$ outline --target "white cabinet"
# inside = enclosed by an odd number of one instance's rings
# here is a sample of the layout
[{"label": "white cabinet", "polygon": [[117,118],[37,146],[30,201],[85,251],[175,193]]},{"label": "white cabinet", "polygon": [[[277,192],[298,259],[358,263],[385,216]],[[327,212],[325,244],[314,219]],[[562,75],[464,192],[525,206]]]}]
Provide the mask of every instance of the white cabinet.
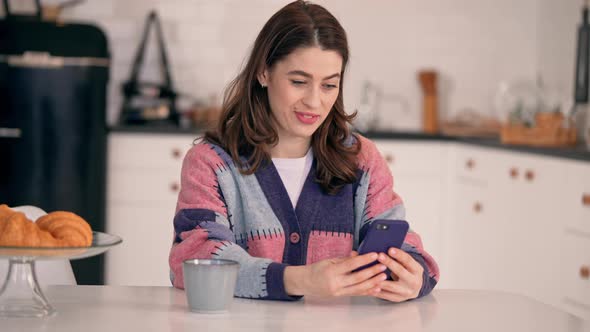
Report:
[{"label": "white cabinet", "polygon": [[[446,273],[449,280],[446,286],[452,288],[496,289],[529,296],[545,303],[557,306],[581,316],[590,317],[590,311],[585,311],[580,296],[586,296],[581,289],[589,284],[581,275],[590,262],[583,248],[590,247],[590,237],[585,240],[567,235],[568,228],[582,234],[589,220],[585,215],[587,206],[583,204],[584,183],[589,175],[588,164],[577,163],[574,168],[568,160],[480,147],[457,145],[451,151],[451,156],[454,160],[454,179],[451,183],[453,196],[452,218],[445,226],[450,229],[445,234],[447,246],[446,251],[449,264]],[[576,290],[565,291],[566,285],[576,285],[573,280],[577,281]],[[574,308],[571,303],[582,303]]]},{"label": "white cabinet", "polygon": [[506,271],[515,271],[519,273],[505,273],[512,287],[509,291],[516,292],[533,297],[546,303],[557,304],[564,297],[559,285],[554,283],[560,279],[559,262],[564,225],[560,220],[559,201],[556,193],[568,191],[564,186],[564,174],[563,165],[558,159],[510,152],[502,152],[504,163],[499,171],[501,176],[498,181],[499,193],[503,196],[501,200],[506,213],[504,213],[506,241],[510,243],[510,251],[505,252],[506,257],[511,257],[506,265]]},{"label": "white cabinet", "polygon": [[561,266],[560,271],[562,278],[565,295],[561,303],[563,308],[578,315],[590,318],[590,163],[586,163],[574,161],[567,161],[565,169],[565,184],[568,190],[559,191],[556,197],[560,198],[558,209],[560,216],[559,220],[566,225],[565,234],[562,241],[563,247],[560,258]]},{"label": "white cabinet", "polygon": [[108,285],[151,285],[170,286],[169,278],[168,255],[173,238],[173,220],[178,192],[180,188],[180,172],[184,155],[192,145],[194,135],[170,135],[126,133],[111,133],[109,140],[107,199],[107,231],[123,237],[123,243],[106,253],[105,280]]},{"label": "white cabinet", "polygon": [[565,184],[568,190],[559,194],[562,199],[563,208],[561,209],[563,214],[566,218],[566,223],[569,229],[590,235],[590,162],[567,161],[563,163],[567,166]]},{"label": "white cabinet", "polygon": [[480,148],[458,145],[450,149],[451,164],[450,175],[451,179],[450,184],[451,201],[450,218],[446,224],[444,233],[448,263],[447,270],[441,272],[441,278],[447,278],[445,286],[449,288],[488,289],[505,289],[508,285],[503,277],[504,251],[509,249],[501,246],[506,244],[503,234],[503,209],[496,193],[497,180],[493,171],[497,166],[498,159],[494,151]]},{"label": "white cabinet", "polygon": [[406,140],[374,140],[376,145],[389,165],[394,178],[394,189],[403,199],[406,210],[406,218],[409,222],[412,229],[420,234],[425,248],[436,260],[443,270],[445,262],[443,250],[443,239],[440,235],[442,228],[446,205],[445,184],[447,169],[447,146],[446,142]]},{"label": "white cabinet", "polygon": [[561,303],[562,307],[577,314],[590,318],[590,237],[579,233],[567,233],[564,238],[560,272],[562,273],[563,288],[564,296]]},{"label": "white cabinet", "polygon": [[[496,289],[528,296],[590,319],[590,163],[516,152],[461,143],[415,140],[374,140],[394,175],[394,189],[403,199],[411,227],[421,235],[425,247],[439,263],[441,270],[440,288]],[[194,135],[170,135],[113,133],[109,138],[107,231],[123,236],[124,244],[106,253],[106,283],[123,285],[170,285],[168,273],[168,253],[172,242],[173,230],[172,223],[179,186],[181,163],[185,153],[193,145]]]}]

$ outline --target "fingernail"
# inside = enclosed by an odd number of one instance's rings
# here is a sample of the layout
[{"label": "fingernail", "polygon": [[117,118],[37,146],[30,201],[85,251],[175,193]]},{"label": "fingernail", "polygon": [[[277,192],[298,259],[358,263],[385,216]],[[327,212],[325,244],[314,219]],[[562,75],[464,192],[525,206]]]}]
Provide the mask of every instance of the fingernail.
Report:
[{"label": "fingernail", "polygon": [[391,255],[395,255],[396,254],[396,250],[394,248],[390,248],[389,253]]},{"label": "fingernail", "polygon": [[379,255],[379,259],[381,260],[385,260],[386,256],[382,253],[380,254]]},{"label": "fingernail", "polygon": [[374,293],[378,293],[382,290],[379,288],[378,288],[374,290]]},{"label": "fingernail", "polygon": [[383,274],[383,276],[382,274],[380,278],[383,282],[384,281],[387,279],[387,276]]},{"label": "fingernail", "polygon": [[381,265],[380,268],[381,271],[385,271],[387,267],[385,265]]}]

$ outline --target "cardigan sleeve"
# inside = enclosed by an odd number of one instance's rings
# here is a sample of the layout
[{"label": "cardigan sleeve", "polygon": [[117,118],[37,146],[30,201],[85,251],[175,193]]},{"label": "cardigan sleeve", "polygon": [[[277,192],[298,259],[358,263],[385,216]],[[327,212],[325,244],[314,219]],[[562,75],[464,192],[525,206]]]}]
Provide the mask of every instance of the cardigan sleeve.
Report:
[{"label": "cardigan sleeve", "polygon": [[[402,199],[393,189],[394,181],[389,167],[373,142],[359,135],[357,140],[361,145],[359,156],[359,168],[362,174],[355,194],[355,221],[357,232],[356,246],[361,241],[369,226],[376,219],[405,219],[405,210]],[[423,284],[418,297],[424,296],[430,293],[439,280],[439,269],[435,260],[424,248],[420,237],[417,233],[410,229],[405,239],[401,249],[409,253],[424,269]]]},{"label": "cardigan sleeve", "polygon": [[286,264],[278,263],[266,258],[253,257],[239,245],[235,243],[235,239],[222,192],[219,187],[216,172],[227,166],[210,144],[200,143],[190,149],[184,159],[181,174],[181,188],[179,193],[174,221],[174,238],[169,257],[170,275],[173,286],[179,288],[184,288],[182,265],[184,260],[196,258],[204,259],[219,258],[235,260],[240,264],[236,289],[234,295],[239,297],[280,300],[294,300],[300,297],[290,296],[285,292],[283,277]]}]

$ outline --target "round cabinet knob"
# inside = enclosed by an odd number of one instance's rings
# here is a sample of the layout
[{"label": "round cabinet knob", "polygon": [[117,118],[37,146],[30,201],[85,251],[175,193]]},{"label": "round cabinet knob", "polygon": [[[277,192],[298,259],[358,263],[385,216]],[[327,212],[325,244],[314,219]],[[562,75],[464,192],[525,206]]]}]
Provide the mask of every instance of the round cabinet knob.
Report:
[{"label": "round cabinet knob", "polygon": [[172,182],[170,185],[170,190],[173,192],[178,192],[180,188],[180,185],[176,182]]},{"label": "round cabinet knob", "polygon": [[180,159],[182,155],[182,153],[180,149],[176,148],[174,148],[171,153],[173,158],[176,159]]},{"label": "round cabinet knob", "polygon": [[584,193],[582,197],[582,204],[585,206],[590,207],[590,194],[586,193]]},{"label": "round cabinet knob", "polygon": [[475,161],[471,158],[466,161],[466,168],[470,170],[474,169],[475,167]]},{"label": "round cabinet knob", "polygon": [[387,153],[389,154],[385,154],[385,159],[387,163],[391,165],[392,164],[394,163],[395,159],[395,157],[391,154]]},{"label": "round cabinet knob", "polygon": [[581,266],[579,272],[580,278],[585,279],[583,280],[588,280],[590,277],[590,267],[588,266]]},{"label": "round cabinet knob", "polygon": [[527,170],[525,173],[525,177],[527,181],[532,182],[534,180],[535,176],[535,175],[534,171],[530,170]]},{"label": "round cabinet knob", "polygon": [[519,173],[518,168],[514,167],[512,167],[509,172],[511,178],[513,179],[517,179],[519,175]]},{"label": "round cabinet knob", "polygon": [[480,202],[476,202],[473,207],[474,212],[477,213],[481,213],[481,212],[483,209],[483,207],[481,203]]}]

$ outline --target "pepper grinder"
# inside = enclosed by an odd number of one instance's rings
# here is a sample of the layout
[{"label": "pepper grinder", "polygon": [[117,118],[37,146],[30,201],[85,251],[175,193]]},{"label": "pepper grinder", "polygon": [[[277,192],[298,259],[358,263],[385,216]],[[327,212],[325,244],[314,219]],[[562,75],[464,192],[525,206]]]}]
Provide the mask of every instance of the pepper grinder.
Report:
[{"label": "pepper grinder", "polygon": [[438,133],[438,113],[436,79],[437,81],[437,72],[433,70],[423,70],[418,72],[418,78],[422,88],[424,96],[423,97],[423,130],[425,133],[434,134]]}]

